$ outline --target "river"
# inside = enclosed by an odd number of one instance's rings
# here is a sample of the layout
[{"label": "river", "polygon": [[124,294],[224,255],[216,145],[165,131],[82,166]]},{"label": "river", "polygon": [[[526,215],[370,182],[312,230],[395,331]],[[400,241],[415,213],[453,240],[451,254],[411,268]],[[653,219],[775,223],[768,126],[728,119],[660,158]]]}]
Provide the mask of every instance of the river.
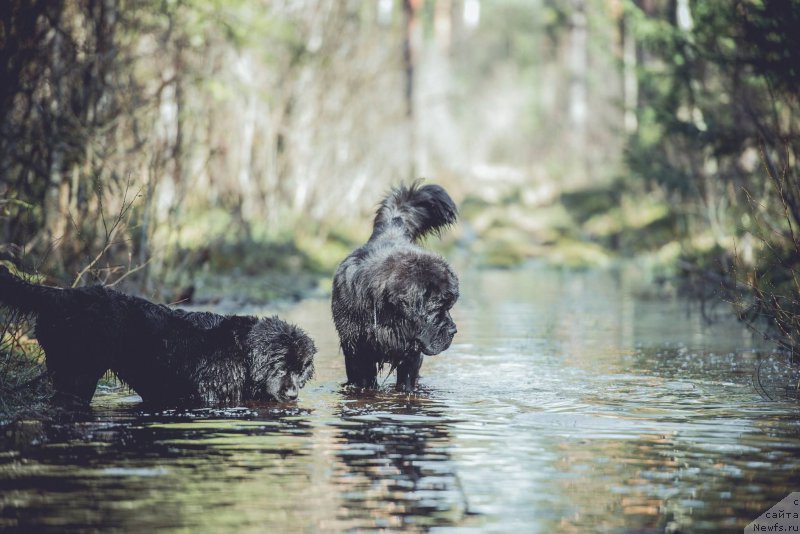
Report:
[{"label": "river", "polygon": [[382,392],[358,395],[343,389],[344,367],[326,299],[308,299],[279,311],[283,317],[306,328],[318,344],[317,374],[294,404],[188,412],[142,413],[136,396],[124,391],[97,392],[92,413],[70,421],[24,421],[6,430],[0,455],[0,528],[23,531],[119,529],[128,531],[305,532],[388,529],[485,532],[706,532],[737,531],[800,486],[800,428],[797,403],[766,401],[751,384],[760,348],[737,322],[723,320],[711,326],[685,301],[663,296],[634,269],[576,272],[536,268],[508,271],[468,270],[462,274],[461,299],[452,313],[460,329],[449,351],[424,361],[418,393],[408,396],[390,391],[391,377]]}]

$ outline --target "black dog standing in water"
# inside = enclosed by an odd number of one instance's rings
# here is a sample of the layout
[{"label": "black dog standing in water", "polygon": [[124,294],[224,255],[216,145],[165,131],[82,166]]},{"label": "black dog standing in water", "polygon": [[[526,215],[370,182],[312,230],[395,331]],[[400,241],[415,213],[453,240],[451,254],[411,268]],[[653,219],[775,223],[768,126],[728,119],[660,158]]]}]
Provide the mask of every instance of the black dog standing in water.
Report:
[{"label": "black dog standing in water", "polygon": [[110,370],[140,395],[145,403],[157,406],[231,405],[249,400],[293,400],[313,372],[314,343],[304,331],[275,317],[259,319],[251,316],[224,316],[208,312],[190,312],[159,305],[100,286],[65,289],[30,284],[14,276],[4,267],[0,266],[0,303],[36,317],[36,336],[45,353],[48,372],[52,378],[57,401],[70,404],[88,405],[103,374]]},{"label": "black dog standing in water", "polygon": [[426,234],[439,232],[456,221],[457,211],[452,200],[442,187],[435,185],[420,186],[416,183],[409,187],[403,186],[395,188],[379,207],[374,222],[373,232],[368,242],[348,256],[338,267],[333,281],[332,310],[345,358],[348,383],[359,387],[377,388],[377,371],[386,363],[397,369],[397,391],[410,391],[415,388],[424,355],[436,355],[449,347],[457,330],[449,312],[459,296],[457,276],[443,258],[418,246],[417,241]]}]

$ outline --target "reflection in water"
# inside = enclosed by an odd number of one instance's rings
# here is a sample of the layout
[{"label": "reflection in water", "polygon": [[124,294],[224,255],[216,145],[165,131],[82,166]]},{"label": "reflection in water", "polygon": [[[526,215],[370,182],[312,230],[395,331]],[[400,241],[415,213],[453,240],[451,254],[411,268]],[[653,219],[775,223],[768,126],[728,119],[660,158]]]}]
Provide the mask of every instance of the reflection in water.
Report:
[{"label": "reflection in water", "polygon": [[740,349],[751,346],[750,338],[735,322],[708,327],[682,303],[636,295],[628,274],[588,273],[583,275],[534,271],[523,274],[482,273],[469,285],[481,284],[482,290],[469,293],[459,309],[470,336],[453,349],[465,355],[457,369],[444,360],[432,361],[424,382],[433,389],[444,392],[451,412],[461,420],[452,426],[453,452],[470,503],[494,529],[511,530],[532,525],[578,531],[605,529],[716,531],[742,527],[791,491],[798,481],[800,444],[795,406],[765,403],[750,388],[754,354]]},{"label": "reflection in water", "polygon": [[[765,402],[750,385],[758,347],[735,321],[709,327],[681,301],[672,301],[636,285],[637,276],[629,272],[563,272],[533,269],[526,271],[462,271],[462,298],[453,311],[460,331],[447,353],[425,359],[420,394],[408,397],[387,391],[372,395],[352,394],[341,388],[345,375],[327,300],[309,300],[280,313],[308,330],[320,348],[316,376],[295,404],[216,412],[144,414],[123,395],[101,395],[93,402],[93,413],[73,421],[21,423],[0,436],[0,529],[45,530],[116,528],[130,530],[169,529],[199,531],[299,531],[468,529],[474,531],[660,531],[711,532],[741,530],[750,521],[798,487],[800,468],[800,422],[796,404]],[[225,310],[256,314],[273,310]]]},{"label": "reflection in water", "polygon": [[[107,528],[203,527],[206,523],[204,504],[213,504],[219,507],[216,525],[239,524],[236,508],[250,509],[261,499],[266,502],[280,501],[293,487],[292,479],[300,470],[305,452],[295,444],[309,435],[310,426],[303,416],[288,412],[267,418],[221,419],[202,411],[175,416],[151,415],[143,417],[130,410],[105,412],[99,409],[93,418],[24,425],[11,435],[23,434],[29,441],[26,447],[4,454],[0,460],[2,504],[0,526],[13,526],[25,530],[89,529],[101,525]],[[275,525],[283,525],[287,514],[283,513]],[[230,415],[242,417],[243,411],[233,411]],[[267,513],[262,519],[269,525],[270,519]]]},{"label": "reflection in water", "polygon": [[469,511],[449,454],[450,440],[447,421],[437,402],[420,393],[412,397],[393,393],[366,396],[350,394],[341,401],[338,414],[342,418],[335,425],[338,429],[337,463],[334,469],[335,486],[339,488],[343,502],[340,517],[349,528],[422,528],[453,525]]}]

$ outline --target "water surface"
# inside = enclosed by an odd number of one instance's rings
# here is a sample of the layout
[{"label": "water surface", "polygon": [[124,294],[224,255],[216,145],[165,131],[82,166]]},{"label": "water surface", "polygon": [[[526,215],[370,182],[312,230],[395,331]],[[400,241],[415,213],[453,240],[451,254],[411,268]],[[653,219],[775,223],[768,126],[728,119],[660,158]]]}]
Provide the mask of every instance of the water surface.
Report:
[{"label": "water surface", "polygon": [[441,356],[425,358],[420,391],[410,397],[387,390],[360,396],[341,388],[345,371],[326,300],[306,300],[280,314],[306,328],[318,345],[317,376],[302,392],[298,403],[190,412],[142,413],[136,396],[123,392],[97,394],[90,414],[73,421],[25,421],[6,431],[0,456],[0,528],[26,530],[96,529],[279,532],[395,529],[505,532],[668,531],[699,532],[740,531],[746,524],[800,486],[800,428],[796,403],[765,401],[750,383],[757,357],[749,334],[733,321],[709,326],[683,302],[665,298],[641,285],[632,271],[580,273],[530,269],[517,271],[468,271],[462,274],[462,296],[453,313],[460,329],[452,347]]}]

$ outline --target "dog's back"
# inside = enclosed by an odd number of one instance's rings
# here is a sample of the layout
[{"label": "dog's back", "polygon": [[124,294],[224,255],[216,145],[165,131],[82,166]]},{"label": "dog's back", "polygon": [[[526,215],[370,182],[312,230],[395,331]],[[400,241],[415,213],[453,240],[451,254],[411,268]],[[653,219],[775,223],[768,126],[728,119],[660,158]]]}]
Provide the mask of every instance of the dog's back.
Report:
[{"label": "dog's back", "polygon": [[223,316],[207,312],[188,312],[167,307],[102,286],[63,289],[33,284],[13,275],[4,267],[0,265],[0,303],[36,319],[35,335],[45,352],[47,367],[60,400],[72,403],[72,398],[86,402],[92,397],[99,377],[110,370],[147,400],[157,404],[161,398],[190,400],[197,395],[194,383],[194,359],[202,354],[216,355],[224,353],[230,356],[232,363],[246,358],[242,343],[257,319],[249,316]]},{"label": "dog's back", "polygon": [[14,275],[4,266],[0,265],[0,303],[26,314],[37,314],[53,305],[60,298],[62,289],[32,284]]},{"label": "dog's back", "polygon": [[139,298],[127,295],[103,286],[92,286],[77,288],[59,288],[30,283],[10,273],[7,268],[0,266],[0,303],[35,318],[37,338],[46,350],[48,344],[68,344],[73,337],[76,343],[89,348],[96,344],[110,347],[114,350],[123,351],[137,339],[133,334],[129,340],[122,336],[121,332],[131,330],[132,323],[139,327],[148,322],[147,311],[157,311],[160,306]]}]

